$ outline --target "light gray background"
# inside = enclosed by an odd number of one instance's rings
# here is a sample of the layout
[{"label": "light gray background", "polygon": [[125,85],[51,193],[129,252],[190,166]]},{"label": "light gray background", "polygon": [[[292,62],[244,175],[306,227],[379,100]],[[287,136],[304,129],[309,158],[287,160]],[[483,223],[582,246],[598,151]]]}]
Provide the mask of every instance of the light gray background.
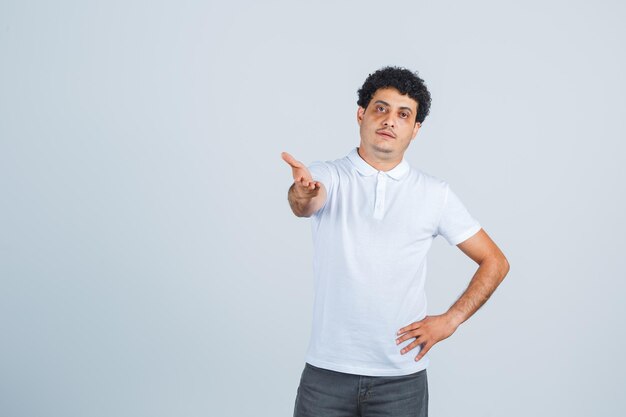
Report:
[{"label": "light gray background", "polygon": [[[446,180],[509,258],[512,271],[487,305],[451,337],[431,350],[430,407],[432,416],[622,416],[625,410],[624,257],[625,102],[624,5],[618,1],[330,2],[160,2],[2,1],[0,12],[0,416],[291,416],[310,331],[313,291],[309,220],[293,217],[286,199],[292,172],[279,156],[286,150],[305,163],[342,157],[359,141],[356,119],[356,92],[367,75],[383,65],[400,65],[419,71],[434,95],[431,114],[405,155],[411,164]],[[456,299],[475,270],[475,264],[440,238],[430,250],[428,288],[431,315],[441,313]]]}]

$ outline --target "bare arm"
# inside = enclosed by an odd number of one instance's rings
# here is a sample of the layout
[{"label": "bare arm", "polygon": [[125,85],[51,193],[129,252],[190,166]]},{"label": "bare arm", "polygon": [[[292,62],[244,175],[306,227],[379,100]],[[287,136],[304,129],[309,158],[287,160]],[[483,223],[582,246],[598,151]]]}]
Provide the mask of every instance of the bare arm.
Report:
[{"label": "bare arm", "polygon": [[294,182],[288,192],[288,200],[291,208],[294,214],[299,217],[309,217],[317,211],[324,205],[327,195],[326,189],[322,183],[318,181],[313,181],[311,174],[304,164],[296,160],[287,152],[283,152],[281,156],[292,168]]},{"label": "bare arm", "polygon": [[459,249],[478,264],[479,266],[467,288],[459,298],[450,308],[445,314],[448,315],[456,327],[465,321],[470,317],[486,302],[502,281],[510,269],[508,261],[498,247],[490,238],[482,228],[476,235],[458,245]]},{"label": "bare arm", "polygon": [[467,288],[454,304],[443,315],[428,316],[422,320],[413,323],[399,330],[397,334],[401,335],[396,339],[396,345],[410,338],[416,339],[402,350],[401,355],[420,345],[421,349],[415,360],[420,360],[434,344],[447,338],[455,332],[458,326],[474,314],[488,299],[505,277],[509,270],[509,264],[504,255],[483,229],[482,229],[473,236],[456,246],[479,265]]},{"label": "bare arm", "polygon": [[309,217],[320,209],[323,205],[326,199],[327,193],[324,185],[320,182],[314,182],[313,189],[306,185],[306,182],[295,182],[291,186],[288,192],[288,200],[291,208],[294,214],[299,217]]}]

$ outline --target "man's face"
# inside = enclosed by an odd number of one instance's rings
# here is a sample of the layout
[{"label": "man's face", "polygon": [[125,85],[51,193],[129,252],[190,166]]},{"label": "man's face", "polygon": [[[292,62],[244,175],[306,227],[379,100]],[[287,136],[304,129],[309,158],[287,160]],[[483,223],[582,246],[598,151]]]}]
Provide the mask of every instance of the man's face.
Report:
[{"label": "man's face", "polygon": [[401,159],[405,151],[419,130],[420,123],[415,123],[418,103],[407,95],[400,94],[395,88],[384,88],[376,91],[366,109],[358,107],[357,120],[360,126],[361,145],[369,155],[373,154],[382,159]]}]

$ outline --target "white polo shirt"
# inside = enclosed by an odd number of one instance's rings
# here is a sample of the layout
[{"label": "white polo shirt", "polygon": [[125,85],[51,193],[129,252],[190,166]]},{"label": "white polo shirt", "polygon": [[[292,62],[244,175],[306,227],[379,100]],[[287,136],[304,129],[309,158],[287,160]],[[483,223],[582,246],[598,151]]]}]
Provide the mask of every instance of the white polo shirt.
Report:
[{"label": "white polo shirt", "polygon": [[399,376],[416,372],[428,367],[428,354],[416,363],[419,346],[401,356],[400,350],[415,339],[395,345],[396,332],[401,328],[426,316],[427,305],[424,287],[426,272],[426,256],[435,237],[441,235],[452,245],[459,244],[479,231],[482,227],[470,214],[446,182],[412,167],[405,160],[387,172],[379,171],[363,160],[354,147],[346,157],[332,161],[316,161],[308,166],[313,178],[323,183],[327,191],[327,198],[323,207],[310,217],[314,251],[313,265],[315,294],[311,336],[305,361],[315,366],[346,373],[371,376]]}]

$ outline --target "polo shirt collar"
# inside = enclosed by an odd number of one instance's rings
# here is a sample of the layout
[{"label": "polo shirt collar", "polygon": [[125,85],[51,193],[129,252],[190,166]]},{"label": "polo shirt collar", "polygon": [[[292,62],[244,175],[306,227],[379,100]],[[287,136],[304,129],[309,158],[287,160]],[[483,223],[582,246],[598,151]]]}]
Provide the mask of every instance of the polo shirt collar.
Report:
[{"label": "polo shirt collar", "polygon": [[[379,173],[379,171],[375,168],[370,165],[364,160],[360,156],[357,150],[357,146],[350,151],[348,155],[349,160],[351,161],[361,175],[368,176]],[[409,170],[410,167],[409,164],[403,156],[402,161],[392,169],[388,171],[382,171],[393,179],[398,180],[402,179]]]}]

